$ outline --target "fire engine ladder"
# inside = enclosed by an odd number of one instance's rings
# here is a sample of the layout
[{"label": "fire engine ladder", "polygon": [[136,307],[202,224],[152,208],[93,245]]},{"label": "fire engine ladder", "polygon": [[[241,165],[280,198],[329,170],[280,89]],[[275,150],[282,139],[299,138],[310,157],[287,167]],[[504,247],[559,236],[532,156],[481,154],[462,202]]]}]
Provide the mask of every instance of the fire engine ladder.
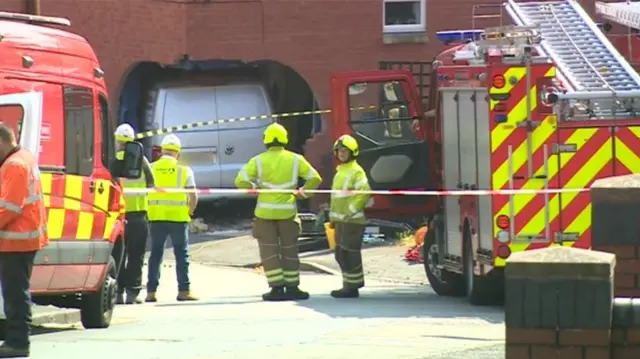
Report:
[{"label": "fire engine ladder", "polygon": [[539,25],[543,40],[537,49],[543,56],[549,57],[560,71],[566,82],[565,86],[570,90],[583,93],[608,91],[613,94],[625,93],[628,97],[631,92],[637,92],[640,96],[640,77],[627,61],[622,57],[584,10],[575,0],[565,0],[530,2],[519,3],[512,0],[508,0],[504,7],[517,25],[526,26]]},{"label": "fire engine ladder", "polygon": [[640,3],[636,2],[626,1],[625,2],[613,3],[597,2],[595,3],[596,13],[608,20],[634,29],[640,29]]}]

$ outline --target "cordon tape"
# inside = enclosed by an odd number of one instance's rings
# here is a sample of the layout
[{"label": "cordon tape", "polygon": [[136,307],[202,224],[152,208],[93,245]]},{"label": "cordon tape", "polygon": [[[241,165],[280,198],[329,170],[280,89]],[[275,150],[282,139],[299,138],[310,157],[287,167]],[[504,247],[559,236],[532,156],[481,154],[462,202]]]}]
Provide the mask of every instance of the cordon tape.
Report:
[{"label": "cordon tape", "polygon": [[[294,117],[303,116],[323,114],[328,114],[332,112],[331,108],[324,110],[306,111],[283,113],[271,114],[230,118],[215,120],[194,122],[176,126],[140,132],[136,134],[135,139],[143,139],[155,136],[160,135],[183,131],[187,131],[196,128],[216,125],[221,124],[256,120],[269,119],[275,120]],[[353,111],[376,110],[376,106],[371,105],[369,106],[364,106],[354,107],[349,110]]]},{"label": "cordon tape", "polygon": [[359,194],[376,195],[393,195],[416,196],[466,196],[471,195],[475,196],[498,195],[526,195],[549,194],[589,192],[589,188],[563,189],[523,190],[458,190],[422,191],[400,190],[371,190],[367,191],[359,190],[302,190],[266,189],[229,189],[221,188],[199,189],[169,188],[125,188],[123,193],[128,194],[161,193],[186,193],[209,194],[236,194],[241,193],[248,194],[273,193],[284,194],[342,194],[355,195]]}]

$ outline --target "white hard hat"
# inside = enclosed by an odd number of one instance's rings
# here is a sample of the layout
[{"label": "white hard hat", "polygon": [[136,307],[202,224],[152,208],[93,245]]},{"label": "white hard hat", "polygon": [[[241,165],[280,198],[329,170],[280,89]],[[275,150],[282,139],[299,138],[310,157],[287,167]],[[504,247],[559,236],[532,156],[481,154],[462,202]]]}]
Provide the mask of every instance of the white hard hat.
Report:
[{"label": "white hard hat", "polygon": [[115,137],[116,141],[124,142],[128,142],[133,141],[135,136],[135,132],[132,126],[126,123],[125,123],[118,126],[115,132]]},{"label": "white hard hat", "polygon": [[169,150],[178,152],[181,148],[181,142],[179,138],[174,134],[169,134],[163,138],[161,145],[162,150]]}]

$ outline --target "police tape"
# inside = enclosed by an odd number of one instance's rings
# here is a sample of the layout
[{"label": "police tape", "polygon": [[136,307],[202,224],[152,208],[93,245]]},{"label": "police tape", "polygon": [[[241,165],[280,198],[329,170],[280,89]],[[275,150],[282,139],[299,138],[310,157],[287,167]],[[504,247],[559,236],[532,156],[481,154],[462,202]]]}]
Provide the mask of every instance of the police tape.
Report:
[{"label": "police tape", "polygon": [[538,190],[528,189],[498,190],[420,190],[413,191],[411,190],[321,190],[323,189],[311,190],[273,189],[240,189],[210,188],[206,189],[162,188],[125,188],[123,193],[128,194],[163,193],[185,193],[208,194],[246,194],[255,195],[263,193],[300,195],[311,194],[333,194],[356,195],[360,194],[394,196],[400,195],[405,196],[469,196],[522,195],[555,194],[588,192],[590,188],[552,189],[542,189]]},{"label": "police tape", "polygon": [[[326,110],[304,111],[261,115],[230,118],[216,120],[193,122],[177,126],[169,127],[147,131],[140,132],[134,137],[137,139],[143,139],[155,136],[177,132],[186,131],[197,128],[221,124],[256,120],[269,119],[275,120],[279,119],[302,116],[325,114],[331,113],[332,109],[324,109]],[[350,111],[357,111],[374,110],[378,107],[371,105],[369,106],[362,106],[350,108]]]}]

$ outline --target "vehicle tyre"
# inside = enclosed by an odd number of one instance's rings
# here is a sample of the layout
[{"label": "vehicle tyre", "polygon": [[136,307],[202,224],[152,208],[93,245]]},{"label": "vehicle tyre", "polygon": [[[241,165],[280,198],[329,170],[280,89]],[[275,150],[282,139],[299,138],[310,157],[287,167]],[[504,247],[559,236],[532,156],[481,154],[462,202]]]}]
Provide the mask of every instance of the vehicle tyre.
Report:
[{"label": "vehicle tyre", "polygon": [[440,264],[438,248],[438,235],[442,234],[442,228],[432,222],[426,235],[424,240],[423,251],[424,265],[427,278],[431,286],[436,293],[441,296],[460,296],[464,295],[464,284],[462,276],[456,273],[452,273],[437,267]]},{"label": "vehicle tyre", "polygon": [[107,271],[102,285],[97,292],[83,295],[81,306],[81,321],[85,329],[95,329],[108,328],[111,322],[116,301],[117,291],[117,266],[114,258],[110,257],[108,264]]},{"label": "vehicle tyre", "polygon": [[497,299],[497,294],[493,284],[493,278],[487,277],[481,277],[474,274],[474,263],[473,250],[470,233],[465,232],[463,263],[464,261],[464,284],[465,292],[470,304],[475,305],[492,305],[496,303]]}]

